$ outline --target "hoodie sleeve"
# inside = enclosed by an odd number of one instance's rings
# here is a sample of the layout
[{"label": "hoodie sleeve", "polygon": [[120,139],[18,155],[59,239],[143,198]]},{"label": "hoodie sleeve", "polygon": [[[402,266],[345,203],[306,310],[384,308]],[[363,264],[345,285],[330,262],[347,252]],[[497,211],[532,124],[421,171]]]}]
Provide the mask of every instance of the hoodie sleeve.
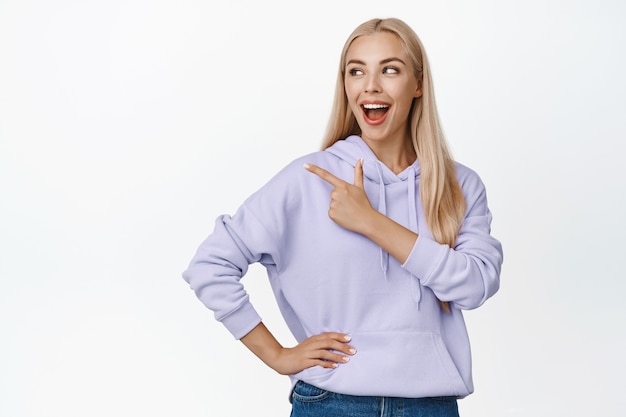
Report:
[{"label": "hoodie sleeve", "polygon": [[503,258],[501,243],[490,235],[491,214],[488,208],[485,187],[477,174],[466,168],[467,172],[459,179],[467,204],[466,214],[455,247],[451,248],[447,245],[441,244],[426,236],[420,235],[403,267],[419,279],[421,284],[431,289],[440,300],[452,302],[458,309],[474,309],[481,305],[499,289],[500,275]]},{"label": "hoodie sleeve", "polygon": [[267,266],[273,265],[278,255],[271,236],[246,205],[243,205],[234,216],[223,215],[217,218],[213,233],[202,242],[187,268],[183,273],[183,277],[206,307],[213,311],[216,319],[222,323],[233,335],[237,340],[243,337],[261,322],[261,318],[251,303],[244,287],[240,281],[247,271],[250,264],[260,262]]}]

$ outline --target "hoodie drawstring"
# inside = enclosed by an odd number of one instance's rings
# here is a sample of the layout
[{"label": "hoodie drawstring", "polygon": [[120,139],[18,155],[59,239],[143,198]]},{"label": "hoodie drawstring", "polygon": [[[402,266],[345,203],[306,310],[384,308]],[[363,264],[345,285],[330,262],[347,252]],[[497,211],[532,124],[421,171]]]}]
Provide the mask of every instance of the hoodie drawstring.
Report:
[{"label": "hoodie drawstring", "polygon": [[[386,203],[385,186],[383,178],[383,173],[379,161],[375,161],[375,166],[376,166],[379,178],[379,196],[378,211],[386,216]],[[380,252],[381,268],[383,272],[386,280],[389,261],[389,254],[380,247]]]},{"label": "hoodie drawstring", "polygon": [[[417,172],[413,166],[408,168],[407,187],[408,191],[407,195],[409,215],[408,214],[409,222],[408,226],[410,230],[417,233],[418,229],[417,218],[416,184]],[[376,161],[375,164],[379,178],[379,194],[378,211],[386,216],[386,190],[383,177],[383,173],[380,162]],[[421,299],[421,285],[419,279],[409,272],[409,276],[411,289],[411,296],[416,303],[418,310]],[[386,279],[388,279],[387,273],[389,262],[389,253],[380,248],[380,254],[381,268]]]},{"label": "hoodie drawstring", "polygon": [[[417,211],[416,204],[417,204],[415,196],[416,192],[416,181],[417,173],[412,165],[409,169],[407,181],[408,189],[409,226],[409,229],[417,233],[418,229],[417,220]],[[411,284],[411,294],[419,310],[419,304],[421,300],[421,285],[419,279],[409,272]]]}]

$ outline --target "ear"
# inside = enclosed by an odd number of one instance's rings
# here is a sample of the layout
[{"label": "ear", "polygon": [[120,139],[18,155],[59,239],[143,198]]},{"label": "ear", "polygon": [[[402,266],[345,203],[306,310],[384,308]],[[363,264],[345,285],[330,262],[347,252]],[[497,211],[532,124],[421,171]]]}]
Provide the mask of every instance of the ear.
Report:
[{"label": "ear", "polygon": [[422,80],[420,79],[418,80],[417,81],[417,87],[415,92],[414,97],[415,98],[421,97],[423,93],[422,86]]}]

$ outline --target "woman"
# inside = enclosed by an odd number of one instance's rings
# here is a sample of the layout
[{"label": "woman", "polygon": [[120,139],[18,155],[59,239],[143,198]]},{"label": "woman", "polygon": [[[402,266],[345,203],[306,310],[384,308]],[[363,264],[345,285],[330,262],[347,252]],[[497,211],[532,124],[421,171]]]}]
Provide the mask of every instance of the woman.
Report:
[{"label": "woman", "polygon": [[[469,343],[461,310],[477,308],[498,290],[502,256],[501,244],[489,234],[491,217],[483,184],[476,173],[451,159],[438,120],[428,63],[420,41],[411,28],[398,19],[373,19],[358,26],[346,42],[341,56],[334,107],[322,150],[295,160],[243,203],[234,216],[219,216],[213,233],[203,242],[183,276],[204,303],[232,334],[271,368],[292,378],[292,416],[363,416],[387,414],[457,416],[457,400],[473,392]],[[259,318],[239,280],[254,261],[265,266],[281,312],[299,345],[283,348]]]}]

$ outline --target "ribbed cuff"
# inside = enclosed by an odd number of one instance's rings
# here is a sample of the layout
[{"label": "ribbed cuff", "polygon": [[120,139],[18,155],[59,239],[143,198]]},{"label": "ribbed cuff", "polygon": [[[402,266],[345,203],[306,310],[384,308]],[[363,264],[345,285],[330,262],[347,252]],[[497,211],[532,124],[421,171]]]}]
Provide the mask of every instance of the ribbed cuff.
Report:
[{"label": "ribbed cuff", "polygon": [[250,302],[246,302],[237,310],[233,312],[221,320],[221,322],[231,333],[238,341],[252,330],[261,322],[261,318]]},{"label": "ribbed cuff", "polygon": [[429,280],[439,264],[448,247],[426,237],[419,236],[416,241],[412,250],[405,262],[402,266],[418,279],[424,284]]}]

